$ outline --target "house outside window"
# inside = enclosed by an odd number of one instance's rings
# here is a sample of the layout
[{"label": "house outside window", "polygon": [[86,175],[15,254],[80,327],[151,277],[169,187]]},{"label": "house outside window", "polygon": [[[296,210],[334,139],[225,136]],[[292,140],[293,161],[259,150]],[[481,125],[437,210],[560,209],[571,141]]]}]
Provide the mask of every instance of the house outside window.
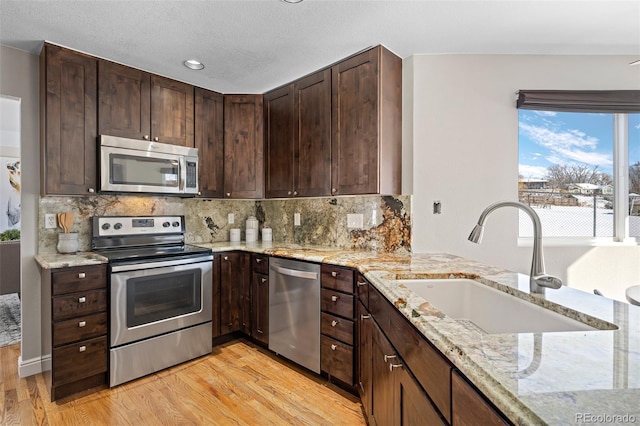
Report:
[{"label": "house outside window", "polygon": [[[614,241],[638,242],[640,235],[640,91],[520,91],[518,100],[519,116],[519,169],[518,196],[520,201],[533,207],[541,218],[544,239],[562,244],[570,242],[599,244]],[[533,235],[530,219],[520,214],[519,236],[526,238]]]}]

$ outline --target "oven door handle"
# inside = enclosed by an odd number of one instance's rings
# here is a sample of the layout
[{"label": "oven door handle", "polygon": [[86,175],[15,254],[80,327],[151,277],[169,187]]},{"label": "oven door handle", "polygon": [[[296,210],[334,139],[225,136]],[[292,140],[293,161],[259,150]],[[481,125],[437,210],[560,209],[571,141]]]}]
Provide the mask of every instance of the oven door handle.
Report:
[{"label": "oven door handle", "polygon": [[209,261],[213,260],[213,255],[208,255],[192,258],[161,261],[138,263],[130,263],[111,266],[111,272],[114,273],[146,269],[175,266],[185,265]]}]

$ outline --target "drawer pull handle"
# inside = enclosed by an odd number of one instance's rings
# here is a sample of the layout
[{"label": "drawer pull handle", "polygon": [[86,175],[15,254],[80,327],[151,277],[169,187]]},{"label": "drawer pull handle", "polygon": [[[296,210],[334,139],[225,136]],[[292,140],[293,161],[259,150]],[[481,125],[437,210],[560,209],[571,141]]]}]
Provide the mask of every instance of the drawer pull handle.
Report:
[{"label": "drawer pull handle", "polygon": [[361,320],[368,319],[372,318],[370,317],[372,316],[368,314],[366,315],[361,314],[360,317]]},{"label": "drawer pull handle", "polygon": [[223,259],[226,261],[228,261],[229,257],[228,259],[228,256],[224,256]]},{"label": "drawer pull handle", "polygon": [[334,271],[332,271],[331,274],[332,277],[337,277],[339,275],[338,272]]},{"label": "drawer pull handle", "polygon": [[268,280],[265,278],[261,278],[261,282],[264,283]]},{"label": "drawer pull handle", "polygon": [[82,296],[84,297],[79,297],[78,299],[78,303],[85,303],[86,301],[86,297]]},{"label": "drawer pull handle", "polygon": [[337,349],[337,345],[333,344],[331,344],[331,349],[335,351]]},{"label": "drawer pull handle", "polygon": [[80,321],[78,325],[78,327],[80,327],[81,328],[86,326],[86,321]]},{"label": "drawer pull handle", "polygon": [[335,302],[337,301],[339,297],[337,295],[333,295],[332,297],[331,295],[331,299],[334,303]]},{"label": "drawer pull handle", "polygon": [[389,359],[395,359],[396,357],[396,355],[384,355],[384,362],[387,363]]},{"label": "drawer pull handle", "polygon": [[334,320],[331,322],[331,326],[334,327],[338,324],[338,321]]},{"label": "drawer pull handle", "polygon": [[368,283],[359,281],[358,280],[357,285],[358,287],[366,285]]},{"label": "drawer pull handle", "polygon": [[82,279],[86,277],[86,273],[82,272],[83,273],[79,273],[78,276],[79,279]]},{"label": "drawer pull handle", "polygon": [[256,258],[256,262],[259,263],[263,262],[262,261],[262,259],[258,258]]},{"label": "drawer pull handle", "polygon": [[86,346],[82,345],[84,346],[80,346],[79,348],[79,352],[85,352],[86,350]]},{"label": "drawer pull handle", "polygon": [[391,364],[390,363],[389,368],[392,373],[395,368],[403,367],[403,364]]}]

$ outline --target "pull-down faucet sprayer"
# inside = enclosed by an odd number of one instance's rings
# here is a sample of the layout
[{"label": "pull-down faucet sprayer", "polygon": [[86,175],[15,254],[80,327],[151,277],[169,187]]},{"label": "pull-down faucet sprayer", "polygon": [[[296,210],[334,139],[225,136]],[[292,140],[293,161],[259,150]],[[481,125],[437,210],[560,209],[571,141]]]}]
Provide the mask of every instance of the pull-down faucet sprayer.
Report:
[{"label": "pull-down faucet sprayer", "polygon": [[472,231],[468,238],[470,242],[480,243],[483,235],[485,219],[493,211],[501,207],[509,206],[518,208],[527,213],[533,222],[534,237],[533,248],[533,255],[530,276],[530,293],[543,293],[546,287],[557,289],[562,286],[562,282],[560,278],[546,274],[544,263],[542,245],[542,226],[538,215],[532,208],[520,202],[502,201],[489,205],[481,214],[477,224]]}]

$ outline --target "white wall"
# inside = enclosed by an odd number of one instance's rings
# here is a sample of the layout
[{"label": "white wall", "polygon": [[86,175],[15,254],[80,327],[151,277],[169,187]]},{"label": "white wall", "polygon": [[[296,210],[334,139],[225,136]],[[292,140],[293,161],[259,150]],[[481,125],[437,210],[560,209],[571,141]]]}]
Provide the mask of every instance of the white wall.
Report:
[{"label": "white wall", "polygon": [[[467,237],[483,209],[492,202],[500,200],[517,200],[518,158],[518,113],[515,107],[516,91],[520,89],[640,89],[640,67],[627,65],[638,57],[624,56],[545,56],[523,55],[416,55],[404,61],[405,94],[404,117],[412,127],[413,141],[413,252],[448,252],[527,274],[531,260],[531,247],[517,247],[517,209],[499,209],[487,219],[484,240],[479,246],[468,242]],[[569,285],[591,291],[596,287],[608,296],[624,300],[624,287],[640,283],[640,250],[636,247],[550,247],[545,247],[547,272],[560,276]],[[433,200],[442,201],[442,215],[431,214]]]},{"label": "white wall", "polygon": [[22,338],[20,364],[20,376],[33,374],[40,371],[41,344],[40,339],[40,274],[34,258],[38,245],[38,222],[40,171],[39,158],[39,70],[38,56],[0,45],[0,93],[21,99],[21,195],[21,298]]}]

